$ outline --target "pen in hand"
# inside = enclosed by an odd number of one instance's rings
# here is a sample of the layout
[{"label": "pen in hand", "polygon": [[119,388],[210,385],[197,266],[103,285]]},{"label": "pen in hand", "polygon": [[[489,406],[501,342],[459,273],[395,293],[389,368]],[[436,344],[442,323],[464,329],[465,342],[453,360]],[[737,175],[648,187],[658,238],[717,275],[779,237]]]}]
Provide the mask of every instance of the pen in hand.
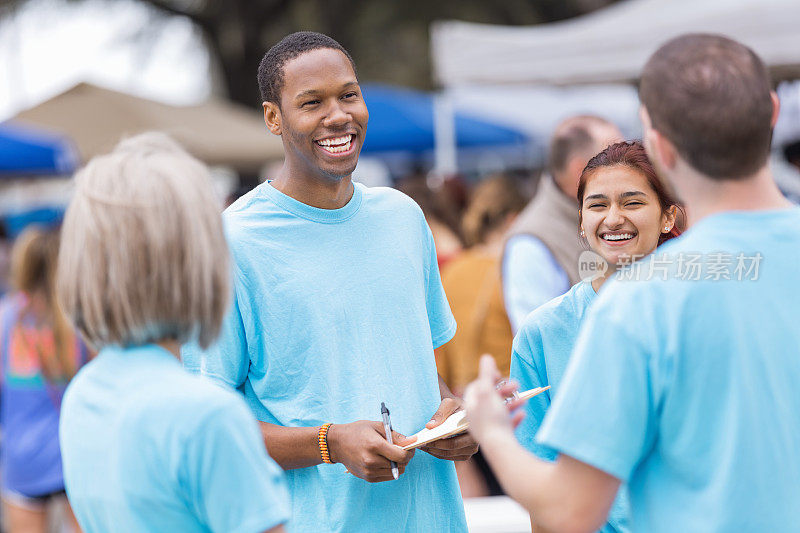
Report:
[{"label": "pen in hand", "polygon": [[[390,420],[389,415],[389,411],[386,407],[384,402],[381,402],[381,411],[385,433],[386,438],[389,444],[393,444],[392,435],[392,429]],[[390,461],[392,474],[394,479],[397,480],[399,476],[399,473],[397,465],[394,461]]]}]

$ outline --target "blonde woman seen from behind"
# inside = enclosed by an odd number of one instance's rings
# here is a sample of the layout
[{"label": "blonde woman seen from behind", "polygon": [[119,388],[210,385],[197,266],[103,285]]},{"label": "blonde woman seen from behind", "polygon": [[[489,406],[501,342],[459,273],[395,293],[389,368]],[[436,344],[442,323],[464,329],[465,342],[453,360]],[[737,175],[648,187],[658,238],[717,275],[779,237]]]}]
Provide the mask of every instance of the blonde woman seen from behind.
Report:
[{"label": "blonde woman seen from behind", "polygon": [[94,159],[76,177],[77,191],[65,217],[57,287],[66,313],[99,355],[77,375],[65,394],[60,431],[67,494],[82,527],[89,532],[120,531],[240,531],[245,532],[282,531],[290,513],[282,473],[267,454],[254,419],[239,396],[184,372],[179,359],[179,345],[190,340],[207,347],[218,334],[229,299],[229,261],[219,213],[207,169],[163,134],[145,134],[122,142],[112,153]]}]

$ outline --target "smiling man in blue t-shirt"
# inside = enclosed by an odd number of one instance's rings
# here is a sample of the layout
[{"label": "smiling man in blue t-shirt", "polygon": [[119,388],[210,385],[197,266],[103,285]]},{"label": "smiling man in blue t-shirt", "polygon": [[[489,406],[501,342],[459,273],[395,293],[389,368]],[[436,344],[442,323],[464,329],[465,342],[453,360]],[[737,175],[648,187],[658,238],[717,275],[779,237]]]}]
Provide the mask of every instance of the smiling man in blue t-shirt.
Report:
[{"label": "smiling man in blue t-shirt", "polygon": [[496,372],[491,360],[482,360],[481,378],[466,391],[470,426],[508,493],[525,505],[546,531],[593,531],[603,523],[621,482],[629,483],[633,531],[660,532],[796,531],[800,520],[800,394],[796,385],[800,382],[800,286],[796,283],[800,246],[800,211],[779,193],[767,165],[772,129],[779,107],[765,66],[750,49],[720,35],[684,35],[665,44],[650,58],[642,73],[640,91],[646,148],[653,163],[685,203],[691,228],[604,287],[587,317],[559,391],[536,439],[560,453],[556,463],[542,463],[512,441],[511,424],[494,389]]},{"label": "smiling man in blue t-shirt", "polygon": [[[395,189],[365,187],[350,181],[367,129],[368,115],[351,57],[335,40],[313,32],[300,32],[286,37],[266,54],[258,71],[267,128],[283,140],[286,162],[275,176],[238,200],[225,213],[226,228],[235,266],[235,300],[218,343],[204,353],[187,346],[183,354],[186,366],[242,391],[259,421],[270,456],[286,470],[293,508],[291,526],[295,531],[368,532],[466,531],[464,512],[452,460],[466,459],[478,449],[472,437],[464,435],[431,444],[415,455],[387,442],[381,422],[381,401],[390,408],[395,440],[440,422],[461,405],[437,376],[433,350],[453,337],[456,326],[442,289],[432,237],[419,206]],[[390,461],[398,463],[401,475],[394,481]]]}]

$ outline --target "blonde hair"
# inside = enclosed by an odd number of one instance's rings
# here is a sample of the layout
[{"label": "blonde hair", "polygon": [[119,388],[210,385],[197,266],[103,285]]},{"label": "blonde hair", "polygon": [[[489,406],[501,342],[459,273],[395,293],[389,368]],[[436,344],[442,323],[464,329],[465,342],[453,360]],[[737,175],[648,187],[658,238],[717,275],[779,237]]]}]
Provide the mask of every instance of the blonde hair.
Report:
[{"label": "blonde hair", "polygon": [[57,290],[65,311],[90,344],[97,349],[110,344],[129,346],[174,339],[180,342],[195,341],[206,348],[218,335],[229,298],[229,255],[222,228],[219,204],[214,195],[208,170],[167,136],[159,133],[146,133],[123,141],[109,154],[95,158],[76,175],[76,193],[65,214],[58,270]]},{"label": "blonde hair", "polygon": [[[59,250],[59,230],[30,227],[23,231],[14,243],[11,255],[11,268],[10,279],[12,288],[28,295],[28,302],[21,310],[17,325],[20,326],[25,318],[32,317],[37,323],[51,328],[55,347],[55,358],[46,358],[39,350],[33,350],[39,355],[42,372],[46,379],[51,382],[70,379],[76,371],[74,362],[70,357],[70,344],[74,342],[74,337],[56,297],[55,288],[56,268]],[[31,299],[40,296],[45,303],[44,316],[37,316],[41,313],[31,304]]]},{"label": "blonde hair", "polygon": [[520,212],[526,204],[526,199],[518,183],[514,178],[504,175],[497,175],[486,179],[479,184],[474,191],[462,218],[462,232],[468,247],[483,243],[491,231],[501,226],[509,216]]}]

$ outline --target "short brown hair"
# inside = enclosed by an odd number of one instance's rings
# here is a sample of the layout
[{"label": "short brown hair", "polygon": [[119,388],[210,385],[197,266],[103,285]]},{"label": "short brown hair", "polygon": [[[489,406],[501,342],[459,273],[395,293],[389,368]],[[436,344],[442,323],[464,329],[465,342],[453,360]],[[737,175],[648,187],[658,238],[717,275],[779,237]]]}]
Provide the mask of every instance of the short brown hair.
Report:
[{"label": "short brown hair", "polygon": [[652,127],[674,144],[679,154],[696,170],[711,178],[722,179],[740,179],[755,174],[766,162],[771,144],[771,122],[773,110],[770,93],[771,83],[766,67],[757,55],[744,45],[723,36],[706,34],[689,34],[672,39],[658,49],[649,59],[642,72],[639,91],[640,99],[651,119]]},{"label": "short brown hair", "polygon": [[548,169],[552,175],[557,175],[564,171],[571,158],[577,155],[585,155],[586,159],[606,147],[605,143],[599,144],[605,139],[598,139],[596,133],[597,127],[617,129],[615,125],[600,117],[592,115],[578,115],[567,118],[556,127],[550,142],[548,158]]},{"label": "short brown hair", "polygon": [[90,344],[98,349],[108,345],[139,345],[172,339],[182,342],[196,341],[204,348],[218,335],[229,298],[229,254],[222,228],[219,201],[215,198],[208,169],[164,134],[146,133],[124,141],[110,154],[94,158],[76,177],[76,192],[65,216],[58,267],[57,291],[65,312]]}]

